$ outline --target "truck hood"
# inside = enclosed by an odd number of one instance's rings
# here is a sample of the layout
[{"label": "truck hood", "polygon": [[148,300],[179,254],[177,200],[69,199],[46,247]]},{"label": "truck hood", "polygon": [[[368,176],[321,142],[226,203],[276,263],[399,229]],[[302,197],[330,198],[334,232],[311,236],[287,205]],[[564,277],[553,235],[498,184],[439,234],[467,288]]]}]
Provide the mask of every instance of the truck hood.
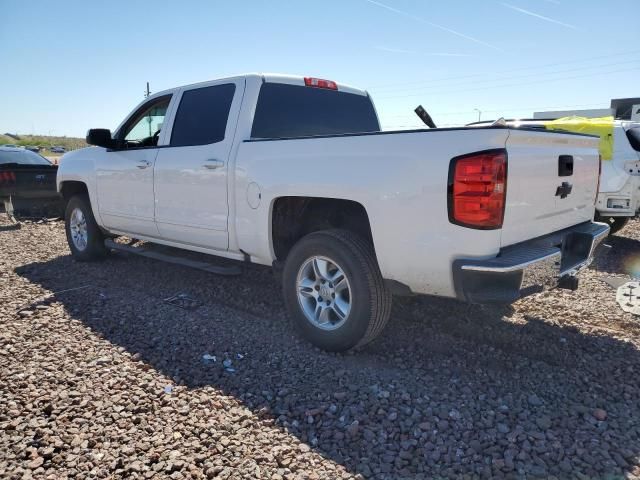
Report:
[{"label": "truck hood", "polygon": [[64,154],[60,157],[59,163],[61,166],[63,162],[68,162],[84,158],[90,158],[94,155],[87,155],[88,152],[94,151],[99,149],[104,150],[102,147],[98,147],[90,146],[92,147],[87,147],[71,151]]}]

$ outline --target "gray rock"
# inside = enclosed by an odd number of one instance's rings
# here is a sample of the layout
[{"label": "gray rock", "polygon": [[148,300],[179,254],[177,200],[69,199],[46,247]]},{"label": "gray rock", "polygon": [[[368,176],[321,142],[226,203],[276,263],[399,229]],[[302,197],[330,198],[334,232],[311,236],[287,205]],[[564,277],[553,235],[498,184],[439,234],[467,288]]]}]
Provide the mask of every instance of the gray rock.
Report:
[{"label": "gray rock", "polygon": [[508,425],[501,423],[499,423],[496,425],[497,431],[503,434],[509,433],[510,429]]},{"label": "gray rock", "polygon": [[528,404],[535,407],[543,405],[543,401],[536,395],[532,394],[527,397]]},{"label": "gray rock", "polygon": [[542,430],[546,430],[550,428],[552,424],[551,418],[546,415],[542,415],[544,416],[537,417],[535,421],[537,426]]}]

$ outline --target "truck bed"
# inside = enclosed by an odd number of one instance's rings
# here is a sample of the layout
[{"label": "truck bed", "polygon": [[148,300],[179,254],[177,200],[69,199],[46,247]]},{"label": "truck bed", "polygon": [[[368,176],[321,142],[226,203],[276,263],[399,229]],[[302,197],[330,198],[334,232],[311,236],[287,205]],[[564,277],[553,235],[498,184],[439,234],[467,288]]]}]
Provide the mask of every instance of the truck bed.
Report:
[{"label": "truck bed", "polygon": [[[236,169],[251,172],[251,177],[238,176],[236,189],[236,232],[242,249],[269,263],[272,254],[257,239],[269,236],[269,225],[261,208],[253,209],[247,205],[246,195],[248,184],[252,182],[263,186],[262,203],[267,208],[277,195],[337,198],[348,198],[362,204],[368,213],[379,264],[385,278],[401,280],[410,277],[416,292],[454,296],[451,265],[456,258],[488,258],[496,256],[503,247],[560,230],[592,219],[598,171],[597,139],[581,135],[487,126],[344,134],[294,138],[252,139],[241,143],[236,160]],[[508,159],[506,206],[503,228],[495,230],[477,230],[452,224],[447,215],[447,198],[450,161],[453,157],[494,148],[506,148]],[[558,159],[559,155],[573,155],[576,174],[564,179],[558,176]],[[563,181],[571,181],[573,189],[568,197],[561,199],[555,195]]]}]

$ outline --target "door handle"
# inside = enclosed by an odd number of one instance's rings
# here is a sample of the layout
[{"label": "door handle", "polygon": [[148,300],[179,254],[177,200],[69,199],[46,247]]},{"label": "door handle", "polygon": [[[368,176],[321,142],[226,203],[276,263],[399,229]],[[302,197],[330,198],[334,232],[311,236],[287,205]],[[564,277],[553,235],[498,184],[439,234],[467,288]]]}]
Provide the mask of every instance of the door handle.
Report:
[{"label": "door handle", "polygon": [[137,164],[137,168],[142,169],[149,168],[147,167],[151,166],[151,162],[150,162],[146,160],[142,160]]},{"label": "door handle", "polygon": [[558,176],[562,177],[565,176],[572,176],[574,167],[574,160],[572,155],[560,155],[558,158]]},{"label": "door handle", "polygon": [[206,163],[203,166],[208,169],[216,169],[224,166],[224,162],[220,160],[214,159],[208,159]]}]

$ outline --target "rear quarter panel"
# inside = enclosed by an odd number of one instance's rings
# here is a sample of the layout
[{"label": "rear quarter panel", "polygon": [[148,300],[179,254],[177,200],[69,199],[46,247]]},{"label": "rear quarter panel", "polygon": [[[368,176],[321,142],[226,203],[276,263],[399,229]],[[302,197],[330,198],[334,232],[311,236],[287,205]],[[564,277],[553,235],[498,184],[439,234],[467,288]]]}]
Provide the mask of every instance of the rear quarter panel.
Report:
[{"label": "rear quarter panel", "polygon": [[[260,263],[269,264],[275,259],[271,239],[271,211],[276,198],[287,196],[308,196],[354,200],[363,205],[368,214],[377,257],[383,276],[409,285],[415,292],[455,297],[451,273],[451,262],[455,257],[486,258],[496,255],[500,247],[500,231],[473,230],[450,224],[447,212],[447,184],[450,159],[459,155],[481,150],[504,147],[508,133],[506,129],[440,130],[354,135],[298,139],[243,142],[239,148],[235,165],[236,178],[235,199],[236,206],[235,228],[238,246]],[[247,199],[257,188],[261,194],[260,204],[254,209]]]}]

